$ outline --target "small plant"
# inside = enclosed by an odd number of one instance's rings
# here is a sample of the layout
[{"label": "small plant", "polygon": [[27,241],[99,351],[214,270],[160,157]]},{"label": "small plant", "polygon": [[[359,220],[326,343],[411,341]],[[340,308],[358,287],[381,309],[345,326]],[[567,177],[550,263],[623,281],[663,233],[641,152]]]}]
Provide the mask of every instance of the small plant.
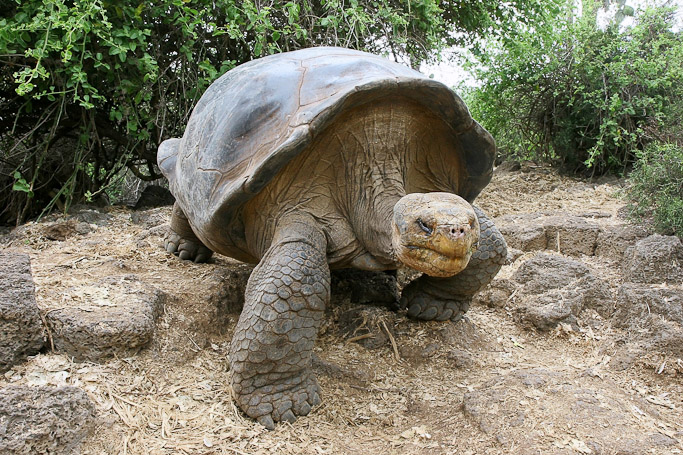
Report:
[{"label": "small plant", "polygon": [[639,220],[651,219],[657,231],[663,234],[672,234],[683,237],[683,146],[669,143],[652,143],[643,151],[638,153],[638,159],[631,174],[628,178],[628,186],[625,192],[626,198],[630,201],[629,212],[632,217]]},{"label": "small plant", "polygon": [[11,190],[25,192],[29,198],[33,198],[34,194],[32,190],[32,185],[30,184],[24,179],[19,171],[15,171],[13,175],[15,180]]}]

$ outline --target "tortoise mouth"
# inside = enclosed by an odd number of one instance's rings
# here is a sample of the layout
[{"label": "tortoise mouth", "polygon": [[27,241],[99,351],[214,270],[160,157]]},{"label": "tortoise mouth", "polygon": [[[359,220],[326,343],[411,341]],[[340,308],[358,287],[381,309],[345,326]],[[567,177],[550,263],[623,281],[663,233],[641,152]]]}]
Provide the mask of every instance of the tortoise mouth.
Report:
[{"label": "tortoise mouth", "polygon": [[466,267],[469,262],[472,252],[470,251],[465,254],[457,254],[451,251],[440,251],[429,246],[408,244],[398,249],[397,254],[400,261],[407,266],[425,273],[431,276],[442,277],[447,277],[455,275],[462,271]]},{"label": "tortoise mouth", "polygon": [[424,250],[423,254],[434,254],[438,256],[442,257],[447,260],[458,260],[463,258],[461,256],[452,251],[439,251],[439,250],[429,246],[415,245],[407,244],[409,245],[404,246],[409,250],[416,252],[420,254],[420,250]]}]

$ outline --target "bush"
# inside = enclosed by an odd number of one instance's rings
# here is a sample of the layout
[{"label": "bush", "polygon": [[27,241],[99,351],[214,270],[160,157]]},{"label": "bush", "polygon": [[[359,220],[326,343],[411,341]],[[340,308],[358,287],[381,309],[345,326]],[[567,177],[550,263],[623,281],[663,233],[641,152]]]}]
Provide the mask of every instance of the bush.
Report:
[{"label": "bush", "polygon": [[673,234],[683,238],[683,146],[667,143],[652,143],[643,151],[638,153],[638,160],[628,178],[628,185],[625,192],[626,198],[630,201],[629,210],[631,216],[639,220],[651,220],[654,224],[657,231],[663,234]]},{"label": "bush", "polygon": [[598,5],[590,0],[584,0],[582,16],[576,17],[574,2],[567,2],[563,11],[517,39],[495,41],[486,53],[478,55],[476,75],[483,85],[470,93],[467,100],[474,115],[496,138],[503,154],[514,159],[538,159],[552,161],[563,165],[568,171],[597,174],[609,173],[624,174],[637,158],[638,151],[654,140],[668,139],[671,135],[680,134],[680,118],[683,93],[683,33],[675,28],[675,9],[667,7],[647,9],[635,15],[633,26],[625,27],[616,18],[604,27],[598,26]]},{"label": "bush", "polygon": [[164,139],[181,134],[195,103],[210,83],[232,67],[261,56],[318,45],[331,45],[362,49],[391,56],[415,66],[432,57],[443,47],[467,41],[481,34],[511,34],[513,28],[536,17],[553,1],[515,0],[503,4],[495,0],[472,2],[440,2],[436,0],[302,0],[261,2],[250,0],[160,0],[152,2],[131,2],[119,0],[7,0],[0,9],[0,207],[0,224],[19,222],[50,207],[60,199],[66,207],[73,201],[106,193],[126,168],[142,179],[152,180],[160,176],[155,166],[157,145]]}]

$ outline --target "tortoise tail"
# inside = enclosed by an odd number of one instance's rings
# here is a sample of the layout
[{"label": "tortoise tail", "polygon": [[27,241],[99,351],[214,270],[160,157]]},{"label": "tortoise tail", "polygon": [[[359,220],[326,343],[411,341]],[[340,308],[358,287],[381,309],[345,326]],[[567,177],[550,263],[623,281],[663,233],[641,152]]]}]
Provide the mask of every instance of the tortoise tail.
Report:
[{"label": "tortoise tail", "polygon": [[165,140],[161,143],[158,149],[157,158],[158,165],[165,177],[171,182],[174,180],[176,168],[176,162],[181,139],[175,138]]}]

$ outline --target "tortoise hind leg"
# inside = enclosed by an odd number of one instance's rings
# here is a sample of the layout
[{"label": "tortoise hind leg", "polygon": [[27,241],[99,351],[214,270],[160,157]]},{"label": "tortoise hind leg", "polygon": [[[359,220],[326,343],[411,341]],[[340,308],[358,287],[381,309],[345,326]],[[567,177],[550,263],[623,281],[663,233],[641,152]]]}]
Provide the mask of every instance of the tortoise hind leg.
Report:
[{"label": "tortoise hind leg", "polygon": [[293,422],[297,416],[308,414],[320,401],[320,388],[311,369],[313,346],[324,315],[324,308],[330,296],[330,274],[326,259],[325,236],[311,224],[297,220],[282,227],[279,222],[275,240],[249,278],[245,294],[245,303],[231,342],[230,359],[232,374],[232,387],[237,404],[248,415],[269,429],[274,429],[276,422],[283,421]]},{"label": "tortoise hind leg", "polygon": [[167,252],[177,255],[180,259],[191,260],[197,263],[207,262],[214,253],[202,243],[196,236],[192,230],[187,218],[176,201],[173,208],[169,232],[165,240],[165,248]]}]

